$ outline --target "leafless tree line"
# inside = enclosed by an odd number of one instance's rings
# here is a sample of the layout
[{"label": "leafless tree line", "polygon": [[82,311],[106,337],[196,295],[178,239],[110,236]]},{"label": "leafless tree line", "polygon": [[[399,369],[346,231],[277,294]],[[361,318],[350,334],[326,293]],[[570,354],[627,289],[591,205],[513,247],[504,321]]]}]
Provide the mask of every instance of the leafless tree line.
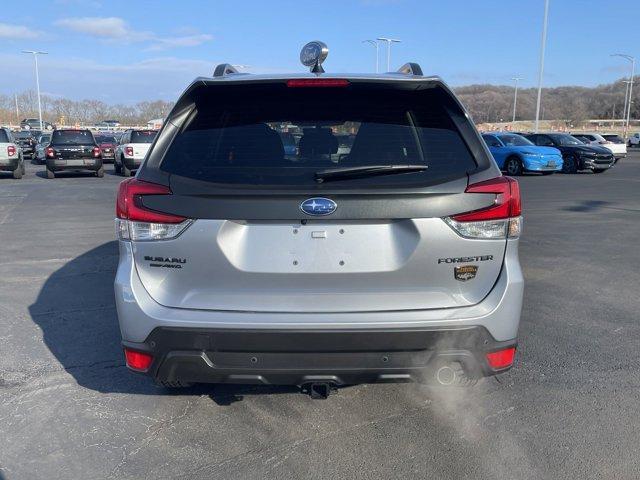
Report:
[{"label": "leafless tree line", "polygon": [[[622,79],[612,83],[590,88],[577,86],[569,86],[543,89],[541,119],[546,120],[565,120],[576,124],[587,119],[602,119],[623,118],[623,108],[626,85]],[[62,118],[65,124],[91,124],[107,119],[115,119],[124,124],[143,124],[152,119],[165,117],[174,103],[161,100],[140,102],[133,105],[109,105],[101,101],[88,99],[79,101],[42,95],[43,120],[58,124]],[[509,86],[481,85],[472,85],[454,89],[476,123],[491,123],[511,120],[513,110],[514,88]],[[0,94],[0,124],[15,123],[23,118],[37,118],[37,99],[34,91],[29,90],[14,96]],[[535,118],[536,88],[519,89],[516,116],[516,120],[528,120]],[[631,113],[632,118],[640,118],[640,77],[635,78],[637,88],[634,92]]]},{"label": "leafless tree line", "polygon": [[[622,119],[626,85],[622,79],[612,83],[590,88],[577,86],[568,86],[542,89],[542,99],[541,120],[564,120],[576,124],[588,119]],[[514,88],[509,86],[479,85],[472,85],[454,89],[476,123],[491,123],[511,120],[513,114]],[[535,118],[537,88],[518,89],[516,120],[529,120]],[[640,112],[640,77],[636,77],[630,118],[639,118]]]},{"label": "leafless tree line", "polygon": [[[65,98],[56,98],[41,94],[43,120],[56,124],[62,121],[67,125],[82,124],[92,124],[109,119],[114,119],[125,125],[146,124],[150,119],[162,118],[169,112],[174,103],[161,100],[139,102],[133,105],[126,105],[120,104],[110,105],[98,100],[87,99],[78,101]],[[38,118],[37,94],[32,89],[16,95],[0,95],[0,124],[15,124],[24,118]]]}]

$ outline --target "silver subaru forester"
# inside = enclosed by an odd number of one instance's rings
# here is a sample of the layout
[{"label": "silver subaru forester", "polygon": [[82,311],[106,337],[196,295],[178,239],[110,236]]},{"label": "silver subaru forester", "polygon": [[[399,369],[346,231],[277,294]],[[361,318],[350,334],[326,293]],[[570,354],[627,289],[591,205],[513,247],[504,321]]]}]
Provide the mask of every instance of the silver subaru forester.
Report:
[{"label": "silver subaru forester", "polygon": [[518,238],[522,227],[519,183],[502,175],[458,99],[438,77],[423,76],[418,64],[407,64],[397,72],[377,75],[333,75],[316,68],[312,72],[285,76],[240,74],[227,64],[219,66],[212,78],[198,78],[185,91],[168,116],[136,177],[121,182],[118,195],[116,227],[121,255],[114,286],[127,366],[171,388],[199,383],[297,384],[316,396],[325,396],[335,386],[372,382],[429,382],[458,385],[510,369],[514,359],[524,283],[518,259]]}]

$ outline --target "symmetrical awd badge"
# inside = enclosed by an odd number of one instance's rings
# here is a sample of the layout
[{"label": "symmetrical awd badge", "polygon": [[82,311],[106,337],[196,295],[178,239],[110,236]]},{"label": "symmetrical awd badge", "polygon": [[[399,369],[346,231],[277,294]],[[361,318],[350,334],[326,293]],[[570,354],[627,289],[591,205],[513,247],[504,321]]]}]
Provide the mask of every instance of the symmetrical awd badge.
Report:
[{"label": "symmetrical awd badge", "polygon": [[479,267],[475,265],[465,265],[463,266],[459,266],[454,268],[454,279],[464,282],[475,278]]}]

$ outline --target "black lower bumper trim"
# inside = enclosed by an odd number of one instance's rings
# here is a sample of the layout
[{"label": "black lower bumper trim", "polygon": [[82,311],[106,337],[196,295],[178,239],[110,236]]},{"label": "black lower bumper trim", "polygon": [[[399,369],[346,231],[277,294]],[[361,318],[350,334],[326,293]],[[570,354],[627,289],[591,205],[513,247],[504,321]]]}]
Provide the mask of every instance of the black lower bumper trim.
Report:
[{"label": "black lower bumper trim", "polygon": [[143,343],[123,342],[124,347],[153,354],[154,360],[147,374],[162,382],[204,383],[278,384],[301,385],[308,383],[323,382],[338,385],[384,382],[429,382],[443,365],[455,363],[462,366],[466,375],[473,377],[492,375],[505,370],[493,371],[486,362],[485,353],[516,345],[516,341],[497,342],[484,327],[460,328],[343,330],[263,330],[156,328]]}]

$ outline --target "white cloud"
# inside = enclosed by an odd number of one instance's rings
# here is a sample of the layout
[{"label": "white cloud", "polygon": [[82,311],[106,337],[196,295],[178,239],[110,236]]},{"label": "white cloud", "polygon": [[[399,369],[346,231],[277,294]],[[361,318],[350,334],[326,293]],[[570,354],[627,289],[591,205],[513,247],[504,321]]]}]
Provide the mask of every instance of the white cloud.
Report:
[{"label": "white cloud", "polygon": [[70,17],[56,21],[55,25],[77,32],[100,38],[109,41],[125,43],[149,43],[147,50],[163,50],[172,48],[191,47],[200,45],[213,39],[213,35],[194,32],[189,29],[189,34],[174,36],[160,36],[148,31],[137,30],[123,19],[119,17]]},{"label": "white cloud", "polygon": [[154,38],[154,44],[148,48],[150,50],[160,50],[169,48],[184,47],[192,47],[197,46],[212,40],[213,36],[209,34],[198,34],[192,35],[170,37],[158,37]]},{"label": "white cloud", "polygon": [[124,20],[118,17],[73,17],[61,19],[55,22],[55,25],[72,30],[76,32],[83,33],[93,36],[105,38],[119,39],[126,38],[133,33]]},{"label": "white cloud", "polygon": [[20,25],[15,25],[3,23],[0,23],[0,38],[17,39],[31,39],[39,37],[41,35],[40,32],[34,30],[28,27]]}]

